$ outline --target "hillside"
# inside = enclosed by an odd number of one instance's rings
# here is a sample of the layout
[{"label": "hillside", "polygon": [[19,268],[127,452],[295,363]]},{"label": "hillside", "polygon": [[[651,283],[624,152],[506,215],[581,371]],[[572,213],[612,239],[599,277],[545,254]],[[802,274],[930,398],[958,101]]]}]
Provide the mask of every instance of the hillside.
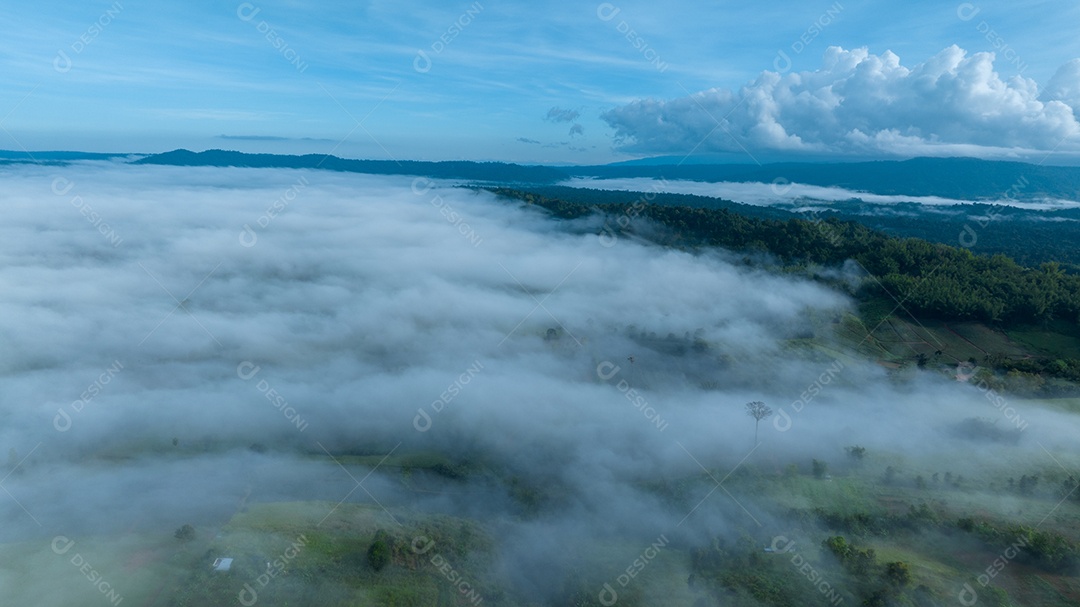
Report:
[{"label": "hillside", "polygon": [[450,161],[432,162],[423,161],[367,160],[346,159],[331,155],[319,154],[300,155],[256,154],[222,150],[209,150],[200,152],[179,149],[168,152],[152,155],[136,160],[133,164],[181,166],[199,166],[314,169],[384,175],[413,175],[435,178],[506,182],[552,183],[567,178],[566,174],[556,168],[496,162]]},{"label": "hillside", "polygon": [[[565,198],[551,198],[525,191],[493,187],[493,193],[545,209],[559,219],[579,219],[599,213],[605,218],[599,237],[641,236],[663,245],[699,250],[718,246],[758,258],[754,263],[779,264],[779,270],[806,274],[849,292],[860,302],[859,327],[849,342],[862,347],[877,345],[867,353],[887,363],[955,366],[960,363],[979,364],[1000,374],[991,384],[1028,394],[1056,395],[1074,392],[1071,382],[1080,381],[1080,333],[1075,326],[1080,316],[1080,276],[1065,273],[1056,262],[1047,262],[1036,268],[1025,267],[1002,255],[975,255],[969,250],[917,238],[889,236],[853,221],[772,218],[779,211],[748,207],[753,213],[741,214],[747,206],[729,203],[718,209],[674,205],[670,202],[696,197],[673,196],[664,204],[645,203],[644,194],[585,191]],[[974,324],[973,339],[959,338],[949,323]],[[855,261],[845,277],[827,270]],[[897,340],[896,328],[902,324],[910,337]],[[601,204],[586,204],[582,197],[596,195]],[[896,341],[903,347],[887,346]]]}]

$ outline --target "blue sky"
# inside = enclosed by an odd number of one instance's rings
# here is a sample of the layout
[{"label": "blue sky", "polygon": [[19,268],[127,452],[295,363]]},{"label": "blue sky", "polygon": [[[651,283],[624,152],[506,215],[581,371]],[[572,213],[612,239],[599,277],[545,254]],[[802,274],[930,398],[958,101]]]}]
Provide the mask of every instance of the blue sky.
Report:
[{"label": "blue sky", "polygon": [[11,12],[0,26],[4,85],[0,91],[0,149],[157,152],[177,148],[336,154],[364,158],[500,160],[553,163],[599,163],[658,155],[709,154],[736,162],[967,154],[1072,164],[1080,154],[1080,127],[1071,108],[1080,106],[1080,6],[1073,1],[1009,2],[782,2],[722,3],[704,8],[698,2],[528,2],[484,0],[430,3],[388,1],[303,3],[291,1],[151,3],[117,0],[112,2],[36,3]]}]

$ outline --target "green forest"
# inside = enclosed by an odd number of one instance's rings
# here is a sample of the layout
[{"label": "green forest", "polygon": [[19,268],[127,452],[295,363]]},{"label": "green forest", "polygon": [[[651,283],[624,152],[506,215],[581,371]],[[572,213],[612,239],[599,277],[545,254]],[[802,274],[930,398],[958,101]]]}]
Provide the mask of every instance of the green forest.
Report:
[{"label": "green forest", "polygon": [[[1059,262],[1047,261],[1030,268],[1002,254],[977,254],[968,249],[916,238],[888,235],[854,221],[834,219],[775,218],[784,211],[729,203],[730,209],[652,203],[653,194],[578,190],[573,201],[510,188],[491,188],[498,195],[539,207],[562,220],[577,220],[592,216],[602,217],[602,225],[588,224],[602,238],[629,236],[648,239],[660,245],[698,251],[710,247],[721,247],[741,254],[746,263],[769,265],[771,269],[812,276],[850,293],[859,302],[862,325],[871,333],[891,316],[904,316],[926,324],[937,322],[979,322],[996,331],[1039,331],[1072,340],[1080,314],[1080,276],[1066,271]],[[1061,396],[1062,382],[1048,383],[1047,378],[1080,382],[1080,359],[1073,350],[1048,348],[1029,350],[1014,356],[993,350],[965,361],[995,371],[996,377],[983,372],[981,377],[996,389],[1033,396]],[[920,366],[939,361],[933,348],[927,353],[913,353],[910,361]],[[824,269],[843,267],[858,274],[857,286]],[[745,206],[759,216],[739,213]],[[601,203],[585,203],[594,194]]]}]

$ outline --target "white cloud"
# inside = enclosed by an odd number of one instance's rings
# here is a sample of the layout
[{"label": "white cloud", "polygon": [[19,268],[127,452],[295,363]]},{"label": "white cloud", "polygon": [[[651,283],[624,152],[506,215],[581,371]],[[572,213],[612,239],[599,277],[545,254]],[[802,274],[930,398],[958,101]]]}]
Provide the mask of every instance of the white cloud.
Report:
[{"label": "white cloud", "polygon": [[787,73],[767,71],[736,92],[713,89],[666,101],[644,99],[610,110],[603,115],[626,151],[642,153],[743,152],[768,154],[855,155],[969,155],[992,156],[1025,155],[1037,150],[1075,151],[1080,127],[1072,108],[1080,99],[1080,63],[1072,61],[1057,72],[1044,95],[1033,80],[1017,76],[1004,80],[994,69],[994,53],[968,53],[955,45],[912,67],[902,65],[898,56],[890,51],[874,56],[865,47],[847,51],[834,45],[826,50],[819,70]]},{"label": "white cloud", "polygon": [[556,106],[549,109],[545,117],[546,120],[553,122],[573,122],[580,116],[580,112],[572,109],[564,109]]},{"label": "white cloud", "polygon": [[1049,100],[1056,99],[1068,105],[1075,110],[1080,106],[1080,59],[1072,59],[1061,66],[1047,84],[1042,97]]}]

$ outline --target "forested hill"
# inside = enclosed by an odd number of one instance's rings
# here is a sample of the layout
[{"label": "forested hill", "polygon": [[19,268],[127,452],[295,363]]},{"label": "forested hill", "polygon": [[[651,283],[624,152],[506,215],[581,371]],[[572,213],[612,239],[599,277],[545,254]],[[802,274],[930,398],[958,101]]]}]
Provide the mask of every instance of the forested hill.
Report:
[{"label": "forested hill", "polygon": [[580,177],[620,178],[642,177],[713,182],[790,182],[822,186],[833,186],[879,194],[915,196],[937,196],[967,200],[1014,198],[1024,200],[1043,198],[1080,199],[1080,167],[1045,166],[1018,162],[991,161],[971,158],[915,158],[910,160],[845,163],[785,163],[758,165],[703,164],[693,165],[611,165],[567,168],[567,172]]},{"label": "forested hill", "polygon": [[588,205],[617,203],[643,199],[654,205],[727,209],[744,216],[785,220],[795,218],[822,220],[832,217],[862,224],[882,233],[902,237],[913,237],[953,245],[960,244],[979,254],[1003,254],[1028,267],[1037,267],[1044,262],[1057,261],[1067,273],[1080,274],[1080,208],[1057,209],[1051,212],[1000,205],[981,204],[931,205],[910,202],[885,204],[867,203],[858,200],[836,201],[807,209],[807,202],[780,203],[768,206],[746,204],[709,196],[655,192],[633,192],[618,190],[601,190],[553,185],[522,185],[515,188],[549,198]]},{"label": "forested hill", "polygon": [[302,168],[371,174],[423,176],[433,178],[457,179],[509,183],[552,183],[569,178],[566,173],[551,167],[492,162],[452,161],[429,162],[424,161],[363,160],[346,159],[330,155],[318,154],[298,155],[254,154],[222,150],[210,150],[199,152],[179,149],[138,159],[134,164],[147,164],[181,166],[251,167],[258,168]]},{"label": "forested hill", "polygon": [[135,154],[115,153],[100,153],[69,151],[28,151],[0,150],[0,165],[19,164],[65,165],[71,162],[88,160],[95,161],[120,160]]},{"label": "forested hill", "polygon": [[[491,188],[493,193],[547,209],[556,217],[570,219],[601,212],[607,216],[604,231],[632,233],[645,230],[662,244],[687,247],[716,246],[741,251],[769,253],[794,266],[813,264],[838,265],[852,258],[875,279],[864,281],[859,296],[901,298],[906,309],[917,316],[945,320],[977,320],[1001,326],[1063,319],[1073,323],[1080,319],[1080,276],[1064,273],[1058,264],[1050,261],[1037,268],[1023,267],[1005,255],[975,255],[969,250],[919,239],[889,236],[852,221],[762,218],[745,216],[730,210],[649,204],[644,201],[589,205],[507,188]],[[637,222],[641,217],[667,228],[658,234]]]}]

